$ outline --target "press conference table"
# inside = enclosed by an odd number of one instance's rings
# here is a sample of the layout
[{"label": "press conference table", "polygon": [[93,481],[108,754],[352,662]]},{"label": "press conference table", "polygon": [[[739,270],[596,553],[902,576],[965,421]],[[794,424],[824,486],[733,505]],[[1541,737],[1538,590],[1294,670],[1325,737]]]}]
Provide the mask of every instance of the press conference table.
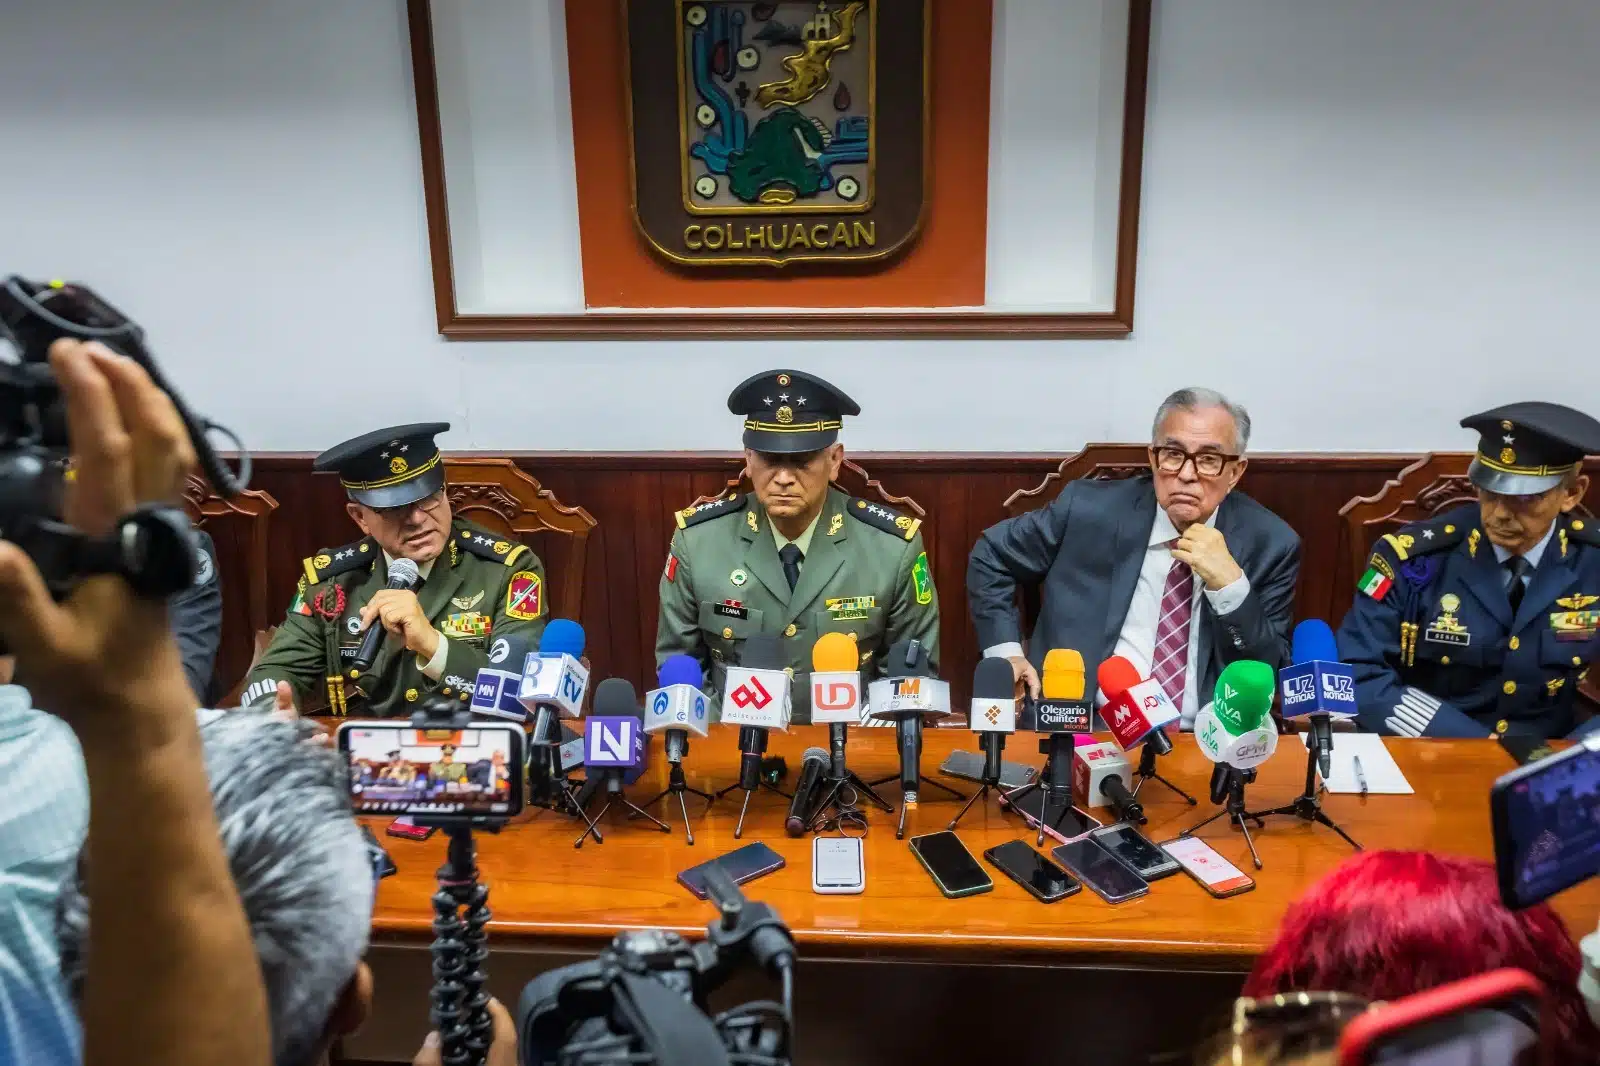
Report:
[{"label": "press conference table", "polygon": [[[543,810],[498,835],[477,834],[479,866],[490,888],[492,976],[497,993],[513,1000],[518,989],[500,983],[520,952],[541,969],[593,955],[621,928],[665,928],[698,938],[715,911],[676,883],[677,872],[751,841],[765,841],[787,858],[787,868],[745,885],[746,895],[772,904],[792,929],[802,958],[800,1008],[803,1030],[830,1024],[841,1031],[826,1061],[881,1061],[886,1056],[954,1057],[950,1017],[941,1022],[927,1010],[953,995],[972,1005],[989,995],[1012,1005],[1038,991],[1041,1010],[1069,995],[1095,1018],[1126,998],[1112,988],[1170,989],[1158,1016],[1190,1027],[1236,991],[1240,975],[1267,944],[1287,906],[1314,880],[1353,852],[1329,829],[1280,816],[1253,833],[1266,868],[1255,871],[1242,835],[1221,818],[1199,834],[1258,881],[1255,891],[1217,901],[1182,873],[1153,883],[1148,896],[1112,908],[1087,890],[1054,905],[1042,905],[995,870],[993,892],[957,900],[945,899],[894,831],[894,818],[872,807],[866,846],[867,890],[861,896],[822,896],[810,890],[810,838],[789,838],[782,827],[788,801],[765,790],[753,799],[741,841],[732,836],[742,792],[733,792],[706,811],[704,801],[688,797],[696,844],[686,844],[676,804],[656,812],[674,827],[670,834],[608,815],[604,843],[572,847],[579,831],[572,819]],[[1416,791],[1410,796],[1324,796],[1325,810],[1366,848],[1426,849],[1491,859],[1488,788],[1513,762],[1494,741],[1395,740],[1387,745]],[[382,837],[400,871],[382,882],[376,902],[373,937],[380,1003],[388,999],[389,961],[425,968],[435,870],[444,857],[444,836],[424,843]],[[1201,800],[1194,808],[1155,781],[1142,791],[1151,839],[1163,842],[1217,810],[1206,795],[1211,768],[1188,737],[1181,737],[1161,771]],[[1305,749],[1287,736],[1246,794],[1252,810],[1287,803],[1304,784]],[[737,731],[727,728],[694,743],[686,765],[689,783],[711,792],[737,779]],[[991,800],[967,813],[958,830],[974,856],[1002,841],[1035,835]],[[857,981],[876,1002],[877,1021],[856,1031],[832,1015],[807,1026],[808,974],[819,1005]],[[849,764],[869,780],[897,772],[893,730],[857,728],[849,736]],[[950,750],[977,746],[966,729],[929,729],[922,764],[924,773],[969,793],[978,786],[936,774]],[[1576,934],[1592,931],[1600,914],[1600,884],[1587,884],[1556,897],[1555,906]],[[960,802],[924,786],[923,801],[909,816],[907,836],[943,830]],[[805,747],[826,742],[824,726],[773,735],[769,752],[786,757],[792,783]],[[904,1003],[916,1048],[883,1033],[884,1013],[908,979],[925,990]],[[628,794],[640,803],[665,786],[666,764],[658,762]],[[1006,759],[1040,766],[1035,737],[1012,736]],[[1160,1034],[1130,1033],[1114,1047],[1151,1050],[1164,1046]],[[369,1058],[395,1056],[396,1048],[361,1050],[359,1040],[350,1053]],[[412,989],[426,989],[426,973],[398,979]],[[851,1056],[866,1036],[876,1043],[872,1053]],[[898,802],[896,785],[879,789],[884,798]]]}]

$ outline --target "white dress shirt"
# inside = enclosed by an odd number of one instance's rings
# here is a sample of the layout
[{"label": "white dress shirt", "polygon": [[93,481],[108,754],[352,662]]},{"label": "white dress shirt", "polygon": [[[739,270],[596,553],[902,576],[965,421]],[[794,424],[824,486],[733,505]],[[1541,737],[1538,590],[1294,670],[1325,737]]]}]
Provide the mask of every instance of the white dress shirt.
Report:
[{"label": "white dress shirt", "polygon": [[[1128,659],[1144,678],[1150,677],[1162,596],[1173,560],[1171,548],[1180,535],[1166,512],[1158,507],[1149,536],[1138,579],[1113,653]],[[1202,626],[1199,622],[1202,612],[1200,597],[1204,594],[1216,616],[1225,616],[1238,609],[1250,592],[1249,577],[1242,575],[1220,590],[1210,591],[1196,574],[1194,581],[1194,601],[1190,624],[1188,656],[1181,707],[1183,729],[1190,730],[1198,710],[1210,699],[1201,699],[1197,690]],[[986,657],[1013,657],[1024,654],[1020,644],[1011,642],[985,649]],[[1096,706],[1103,706],[1106,701],[1104,692],[1096,690]],[[1216,516],[1214,511],[1204,524],[1214,528]]]},{"label": "white dress shirt", "polygon": [[[1527,571],[1522,578],[1524,589],[1531,580],[1550,541],[1555,533],[1557,523],[1553,522],[1540,542],[1523,554],[1529,565]],[[1497,545],[1491,545],[1497,560],[1504,569],[1504,564],[1513,554],[1510,550]],[[1509,593],[1511,573],[1503,570],[1502,583]]]}]

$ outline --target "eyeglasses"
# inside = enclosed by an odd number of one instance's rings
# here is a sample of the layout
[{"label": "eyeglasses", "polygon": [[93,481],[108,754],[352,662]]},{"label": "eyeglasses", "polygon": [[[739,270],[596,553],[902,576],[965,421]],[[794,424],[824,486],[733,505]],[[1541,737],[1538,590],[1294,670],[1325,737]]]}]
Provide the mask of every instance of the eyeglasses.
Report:
[{"label": "eyeglasses", "polygon": [[1192,460],[1198,476],[1212,478],[1219,476],[1228,464],[1239,460],[1243,456],[1214,452],[1190,452],[1174,446],[1162,446],[1150,448],[1157,469],[1163,472],[1175,474],[1181,472],[1186,463]]},{"label": "eyeglasses", "polygon": [[434,512],[444,502],[445,496],[443,488],[426,497],[413,503],[381,508],[371,508],[374,514],[381,519],[388,520],[397,520],[405,518],[415,509],[419,508],[425,511]]},{"label": "eyeglasses", "polygon": [[1249,1047],[1271,1046],[1286,1054],[1310,1054],[1336,1046],[1339,1035],[1348,1022],[1374,1005],[1362,997],[1336,992],[1298,992],[1259,998],[1241,998],[1235,1001],[1230,1035],[1235,1061],[1242,1061],[1241,1054]]}]

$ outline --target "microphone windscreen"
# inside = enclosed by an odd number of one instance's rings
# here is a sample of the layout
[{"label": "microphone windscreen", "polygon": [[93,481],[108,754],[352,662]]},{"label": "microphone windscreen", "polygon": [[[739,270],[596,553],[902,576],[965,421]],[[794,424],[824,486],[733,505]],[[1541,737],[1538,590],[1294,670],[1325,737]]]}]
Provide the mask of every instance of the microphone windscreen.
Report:
[{"label": "microphone windscreen", "polygon": [[585,634],[581,625],[572,620],[557,618],[549,621],[543,632],[539,647],[539,653],[543,655],[553,655],[566,654],[576,659],[582,657],[585,645]]},{"label": "microphone windscreen", "polygon": [[1129,660],[1121,656],[1113,656],[1100,664],[1097,673],[1098,686],[1108,698],[1114,698],[1140,682],[1141,679],[1137,670]]},{"label": "microphone windscreen", "polygon": [[802,757],[802,763],[813,760],[820,760],[826,762],[830,759],[830,755],[828,751],[818,746],[811,746],[804,750]]},{"label": "microphone windscreen", "polygon": [[1258,728],[1269,712],[1276,687],[1275,673],[1268,664],[1255,660],[1238,660],[1226,666],[1219,677],[1214,690],[1213,712],[1226,730],[1235,735]]},{"label": "microphone windscreen", "polygon": [[679,654],[668,657],[658,669],[658,688],[664,688],[681,684],[699,688],[703,679],[703,673],[699,662],[692,655]]},{"label": "microphone windscreen", "polygon": [[1042,697],[1048,700],[1082,700],[1085,690],[1085,667],[1081,653],[1073,649],[1052,649],[1045,655],[1041,679]]},{"label": "microphone windscreen", "polygon": [[388,580],[392,583],[398,579],[403,581],[407,587],[413,587],[417,583],[420,573],[418,565],[414,560],[403,558],[397,558],[388,564]]},{"label": "microphone windscreen", "polygon": [[600,716],[630,715],[637,717],[643,717],[634,686],[628,680],[621,678],[609,678],[600,682],[595,691],[593,707],[593,715]]},{"label": "microphone windscreen", "polygon": [[885,676],[893,678],[900,677],[932,676],[927,648],[919,641],[898,641],[891,646],[883,660],[885,667]]},{"label": "microphone windscreen", "polygon": [[972,692],[972,698],[976,700],[1011,700],[1015,695],[1015,674],[1009,661],[1003,658],[989,657],[980,660],[975,670]]},{"label": "microphone windscreen", "polygon": [[1339,662],[1336,640],[1330,626],[1322,619],[1306,619],[1295,627],[1292,638],[1292,660],[1295,665],[1312,661]]},{"label": "microphone windscreen", "polygon": [[857,642],[844,633],[826,633],[815,642],[812,652],[812,667],[814,672],[852,672],[859,669],[860,659]]},{"label": "microphone windscreen", "polygon": [[786,664],[782,641],[777,637],[765,634],[757,634],[744,640],[739,657],[739,664],[747,669],[770,670],[781,670]]}]

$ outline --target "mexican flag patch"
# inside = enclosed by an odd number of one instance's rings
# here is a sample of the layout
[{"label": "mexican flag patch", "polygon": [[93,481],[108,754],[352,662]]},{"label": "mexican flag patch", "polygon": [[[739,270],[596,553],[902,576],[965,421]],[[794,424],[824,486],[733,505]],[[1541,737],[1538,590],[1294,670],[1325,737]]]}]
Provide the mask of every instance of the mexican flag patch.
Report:
[{"label": "mexican flag patch", "polygon": [[1393,583],[1391,579],[1374,568],[1369,568],[1358,582],[1358,591],[1377,601],[1381,601],[1392,587]]}]

